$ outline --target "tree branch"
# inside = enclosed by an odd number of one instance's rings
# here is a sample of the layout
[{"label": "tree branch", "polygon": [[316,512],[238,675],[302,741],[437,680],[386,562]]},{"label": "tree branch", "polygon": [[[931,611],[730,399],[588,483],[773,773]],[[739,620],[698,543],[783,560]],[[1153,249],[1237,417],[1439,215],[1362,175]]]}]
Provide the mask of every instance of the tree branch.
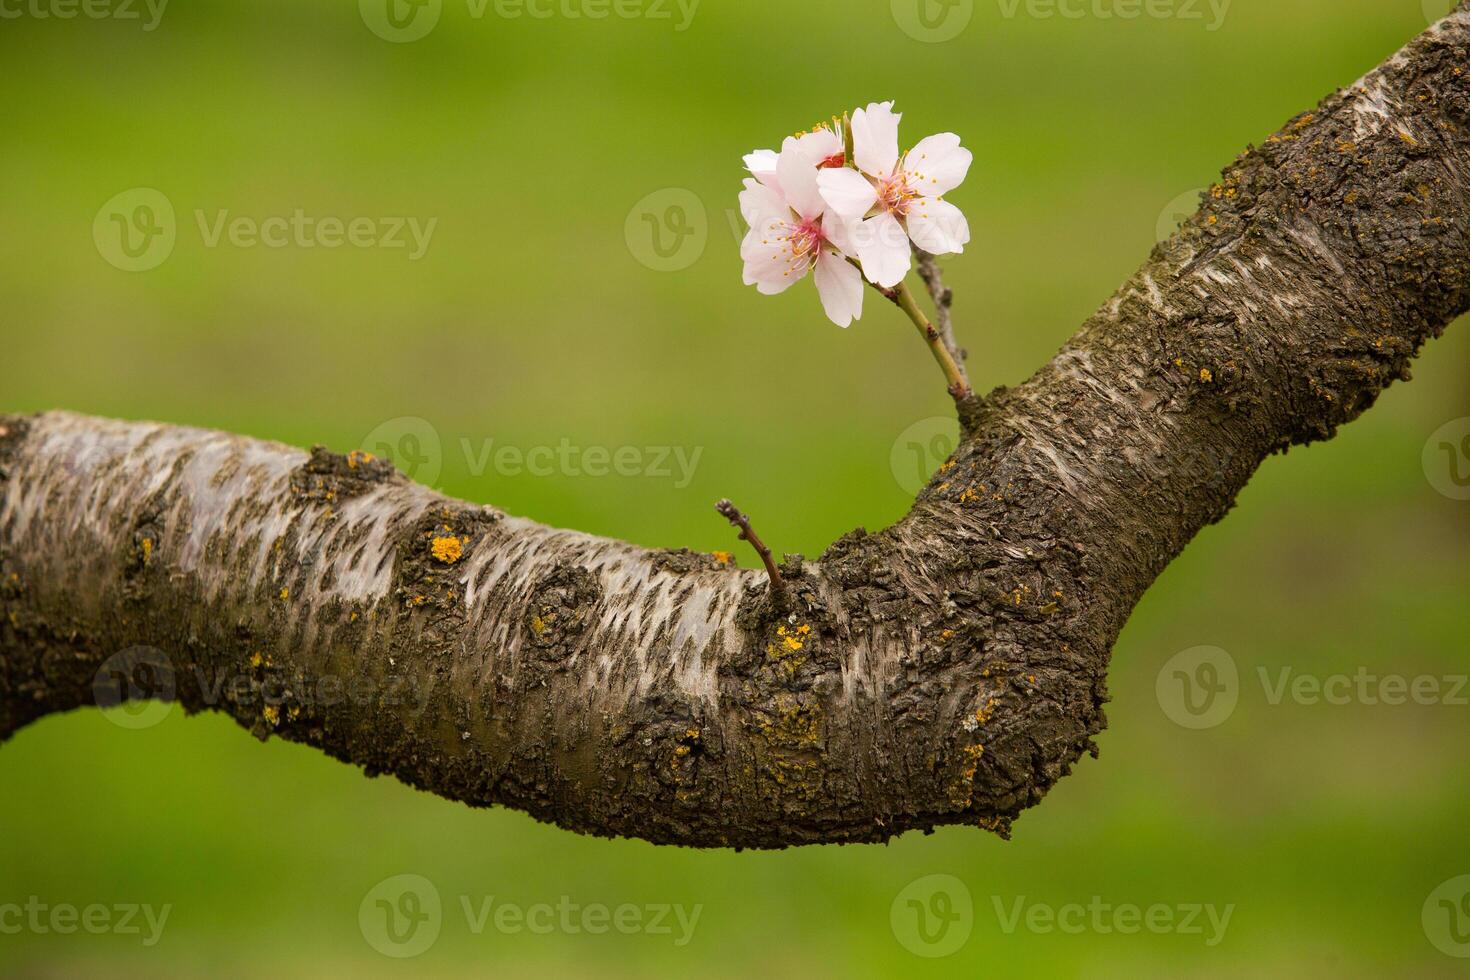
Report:
[{"label": "tree branch", "polygon": [[[1265,455],[1332,434],[1407,370],[1420,345],[1470,306],[1470,79],[1466,73],[1470,18],[1464,6],[1353,87],[1338,92],[1232,163],[1195,214],[1030,381],[961,403],[963,440],[902,521],[878,533],[851,532],[815,561],[785,566],[793,613],[774,612],[761,574],[686,552],[653,551],[501,515],[412,485],[384,463],[167,425],[107,421],[60,413],[0,421],[0,738],[41,716],[96,702],[105,679],[145,662],[160,688],[191,710],[220,709],[261,736],[277,735],[471,805],[505,804],[574,830],[698,846],[776,847],[810,842],[879,841],[910,829],[969,822],[1001,832],[1072,766],[1102,728],[1109,648],[1145,589],[1200,528],[1221,518]],[[1198,466],[1202,446],[1219,465]]]},{"label": "tree branch", "polygon": [[944,284],[942,270],[935,256],[913,245],[916,269],[935,307],[935,325],[942,341],[958,368],[961,377],[968,387],[969,381],[965,365],[969,353],[958,345],[953,331],[952,316],[953,291]]}]

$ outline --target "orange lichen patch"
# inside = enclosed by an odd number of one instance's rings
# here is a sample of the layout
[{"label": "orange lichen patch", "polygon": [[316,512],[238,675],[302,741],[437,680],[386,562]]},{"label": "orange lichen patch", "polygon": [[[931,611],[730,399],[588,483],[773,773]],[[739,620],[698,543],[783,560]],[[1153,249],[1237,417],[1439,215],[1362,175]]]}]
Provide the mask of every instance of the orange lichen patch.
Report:
[{"label": "orange lichen patch", "polygon": [[733,553],[726,551],[712,551],[712,556],[720,565],[728,565],[733,559]]},{"label": "orange lichen patch", "polygon": [[257,651],[250,656],[249,661],[250,667],[255,668],[261,667],[264,661],[263,655]]},{"label": "orange lichen patch", "polygon": [[985,747],[980,744],[971,744],[960,751],[961,762],[959,780],[952,793],[953,802],[960,807],[967,807],[973,799],[973,782]]},{"label": "orange lichen patch", "polygon": [[974,719],[977,725],[983,725],[988,722],[993,714],[997,700],[995,697],[991,697],[986,704],[975,712]]},{"label": "orange lichen patch", "polygon": [[1207,224],[1214,225],[1218,223],[1218,216],[1211,214],[1207,219]]},{"label": "orange lichen patch", "polygon": [[961,494],[959,498],[959,502],[964,503],[980,499],[980,496],[973,487],[967,487]]},{"label": "orange lichen patch", "polygon": [[373,462],[376,458],[373,454],[360,450],[355,450],[347,455],[347,464],[350,469],[356,469],[360,464]]},{"label": "orange lichen patch", "polygon": [[153,549],[153,543],[151,538],[144,538],[141,544],[144,564],[146,565],[150,562]]},{"label": "orange lichen patch", "polygon": [[434,537],[431,543],[431,553],[434,559],[446,565],[455,564],[463,555],[463,539],[452,536]]},{"label": "orange lichen patch", "polygon": [[700,728],[692,727],[686,730],[685,737],[695,740],[700,740],[701,736]]},{"label": "orange lichen patch", "polygon": [[940,639],[941,643],[946,642],[955,635],[955,631],[950,629],[943,629],[940,635]]},{"label": "orange lichen patch", "polygon": [[939,470],[941,472],[946,472],[954,466],[955,462],[952,460],[948,460],[940,465]]},{"label": "orange lichen patch", "polygon": [[543,634],[551,628],[556,618],[556,613],[549,613],[544,617],[537,615],[532,617],[530,624],[532,629],[538,636]]},{"label": "orange lichen patch", "polygon": [[802,649],[806,638],[810,633],[810,626],[801,623],[789,631],[785,625],[778,627],[777,634],[781,639],[787,651],[796,651]]},{"label": "orange lichen patch", "polygon": [[976,824],[981,828],[998,834],[1005,838],[1009,837],[1008,825],[1005,818],[997,815],[998,816],[982,817],[977,819]]},{"label": "orange lichen patch", "polygon": [[268,705],[263,710],[263,718],[273,727],[278,726],[280,718],[280,712],[278,707],[273,705]]},{"label": "orange lichen patch", "polygon": [[1419,144],[1417,140],[1410,134],[1402,130],[1397,131],[1397,135],[1401,141],[1411,146],[1418,146]]},{"label": "orange lichen patch", "polygon": [[1201,368],[1199,374],[1200,382],[1209,383],[1213,381],[1213,372],[1208,368]]},{"label": "orange lichen patch", "polygon": [[283,601],[289,600],[290,589],[284,586],[279,593],[279,598]]}]

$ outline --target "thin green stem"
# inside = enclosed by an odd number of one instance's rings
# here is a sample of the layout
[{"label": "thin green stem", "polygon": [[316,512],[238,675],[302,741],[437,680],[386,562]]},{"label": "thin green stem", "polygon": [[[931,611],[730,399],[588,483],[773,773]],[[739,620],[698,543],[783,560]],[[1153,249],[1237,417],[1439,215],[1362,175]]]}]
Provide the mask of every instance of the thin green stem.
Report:
[{"label": "thin green stem", "polygon": [[921,310],[905,282],[901,282],[894,288],[883,287],[869,281],[870,285],[904,312],[914,324],[946,377],[948,384],[947,389],[956,402],[969,398],[972,392],[965,374],[953,356],[941,333]]}]

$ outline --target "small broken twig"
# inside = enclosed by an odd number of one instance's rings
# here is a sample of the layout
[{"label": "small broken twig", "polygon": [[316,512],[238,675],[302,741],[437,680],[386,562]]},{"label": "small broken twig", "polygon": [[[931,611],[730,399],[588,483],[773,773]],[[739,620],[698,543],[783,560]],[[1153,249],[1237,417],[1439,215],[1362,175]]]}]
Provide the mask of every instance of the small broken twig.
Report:
[{"label": "small broken twig", "polygon": [[747,517],[728,499],[723,499],[716,503],[716,510],[740,531],[739,538],[751,544],[761,558],[770,579],[772,592],[777,599],[784,601],[785,591],[784,583],[774,562],[771,551],[762,541],[753,529]]}]

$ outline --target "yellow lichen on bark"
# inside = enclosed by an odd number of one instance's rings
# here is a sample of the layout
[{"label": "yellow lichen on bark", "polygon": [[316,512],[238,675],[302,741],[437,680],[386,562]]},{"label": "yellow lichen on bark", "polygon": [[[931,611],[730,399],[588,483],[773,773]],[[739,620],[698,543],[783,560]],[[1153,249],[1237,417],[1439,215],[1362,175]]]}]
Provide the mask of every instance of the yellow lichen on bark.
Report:
[{"label": "yellow lichen on bark", "polygon": [[452,536],[434,537],[431,546],[431,553],[434,559],[446,565],[451,565],[458,561],[463,555],[463,544],[460,538]]}]

